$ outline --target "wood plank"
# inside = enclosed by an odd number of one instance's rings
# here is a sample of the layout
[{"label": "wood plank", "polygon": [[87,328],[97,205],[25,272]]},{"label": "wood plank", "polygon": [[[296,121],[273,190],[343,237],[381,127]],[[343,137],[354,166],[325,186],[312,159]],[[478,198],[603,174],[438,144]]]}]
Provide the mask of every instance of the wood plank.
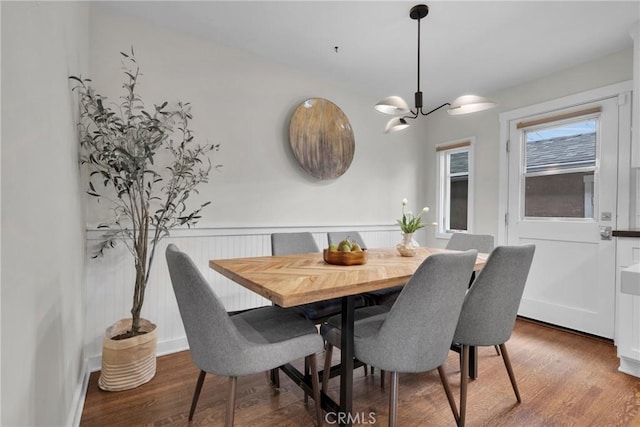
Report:
[{"label": "wood plank", "polygon": [[[516,323],[512,338],[507,342],[513,366],[523,400],[523,404],[517,404],[501,359],[491,347],[479,349],[479,378],[469,383],[467,418],[467,426],[543,427],[550,426],[638,426],[640,419],[640,379],[619,372],[615,346],[609,342],[579,335],[519,319]],[[158,372],[152,381],[136,389],[122,392],[102,392],[97,385],[98,372],[91,375],[80,426],[123,426],[140,425],[185,426],[199,370],[191,363],[189,351],[158,357]],[[301,390],[285,376],[281,374],[281,390],[270,387],[266,372],[239,378],[235,426],[314,426],[313,401],[305,407]],[[398,426],[453,426],[454,421],[436,371],[427,374],[400,374]],[[364,376],[362,368],[354,371],[354,411],[367,414],[375,413],[376,425],[386,425],[388,414],[388,390],[381,389],[379,374]],[[223,424],[227,390],[227,378],[207,375],[192,426],[219,426]],[[459,374],[458,355],[451,351],[445,369],[457,402],[459,390]],[[339,382],[336,377],[329,382],[329,394],[337,397]],[[300,360],[295,366],[303,367]]]},{"label": "wood plank", "polygon": [[[320,253],[213,260],[209,263],[211,268],[247,288],[283,307],[287,307],[392,287],[406,283],[421,263],[429,256],[438,253],[450,253],[455,251],[436,248],[419,248],[415,257],[401,257],[395,248],[368,249],[368,260],[366,264],[346,266],[327,264]],[[479,254],[476,263],[475,270],[481,269],[486,260],[487,254]]]}]

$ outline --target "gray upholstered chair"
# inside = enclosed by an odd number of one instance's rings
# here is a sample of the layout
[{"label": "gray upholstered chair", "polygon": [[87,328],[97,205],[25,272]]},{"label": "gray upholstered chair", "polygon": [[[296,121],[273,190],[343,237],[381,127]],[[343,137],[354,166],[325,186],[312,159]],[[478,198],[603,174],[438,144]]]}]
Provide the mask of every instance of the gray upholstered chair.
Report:
[{"label": "gray upholstered chair", "polygon": [[[398,380],[398,373],[416,373],[429,371],[437,368],[456,422],[460,418],[443,368],[458,320],[468,284],[468,279],[474,267],[477,251],[471,250],[466,252],[456,253],[436,254],[429,257],[421,264],[405,286],[389,312],[365,318],[355,322],[354,335],[354,356],[362,362],[391,373],[391,382],[389,404],[389,426],[397,426]],[[341,329],[326,323],[321,326],[321,332],[327,341],[336,346],[340,346]]]},{"label": "gray upholstered chair", "polygon": [[304,357],[311,365],[314,398],[317,423],[322,426],[323,418],[321,410],[316,353],[323,350],[323,340],[313,323],[277,306],[264,307],[229,316],[220,300],[190,258],[171,243],[165,251],[171,280],[186,333],[193,362],[200,370],[189,415],[191,421],[193,416],[206,373],[229,377],[229,392],[225,422],[226,426],[233,426],[237,377],[244,375],[267,371]]},{"label": "gray upholstered chair", "polygon": [[[392,305],[397,298],[403,286],[397,286],[391,288],[383,289],[364,293],[363,295],[365,298],[367,305],[383,305],[389,307]],[[346,232],[328,232],[327,235],[329,244],[335,243],[336,244],[342,240],[347,238],[358,243],[364,250],[367,247],[359,232],[355,231],[348,231]]]},{"label": "gray upholstered chair", "polygon": [[[446,246],[446,249],[457,250],[463,250],[475,249],[481,253],[491,253],[494,247],[494,237],[490,235],[457,232],[452,234]],[[471,358],[473,366],[471,373],[471,377],[475,379],[477,375],[477,348],[473,348],[469,350],[472,352]],[[460,353],[460,360],[462,364],[461,348],[459,346],[453,345],[452,350]],[[471,276],[469,286],[475,278],[475,271]],[[498,346],[495,346],[496,354],[500,354]]]},{"label": "gray upholstered chair", "polygon": [[315,252],[319,252],[320,250],[313,236],[310,232],[286,232],[282,233],[271,233],[271,243],[272,255],[281,255],[298,254]]},{"label": "gray upholstered chair", "polygon": [[469,346],[492,346],[499,345],[502,357],[518,402],[522,402],[505,344],[511,335],[535,250],[535,245],[530,244],[521,246],[500,246],[494,249],[466,295],[456,330],[452,341],[462,346],[462,356],[460,402],[460,421],[459,426],[463,426],[465,421],[469,362]]},{"label": "gray upholstered chair", "polygon": [[[271,234],[271,241],[272,255],[285,255],[315,252],[321,252],[311,233],[307,232],[290,232],[288,233],[275,233]],[[319,324],[328,319],[328,318],[341,312],[342,306],[341,298],[335,298],[327,300],[304,304],[294,307],[290,310],[297,312],[314,323]],[[364,296],[358,295],[354,301],[354,308],[365,307],[366,303]]]},{"label": "gray upholstered chair", "polygon": [[457,250],[463,250],[475,249],[481,253],[490,253],[494,247],[494,237],[490,235],[475,234],[458,232],[452,234],[446,246],[446,249]]}]

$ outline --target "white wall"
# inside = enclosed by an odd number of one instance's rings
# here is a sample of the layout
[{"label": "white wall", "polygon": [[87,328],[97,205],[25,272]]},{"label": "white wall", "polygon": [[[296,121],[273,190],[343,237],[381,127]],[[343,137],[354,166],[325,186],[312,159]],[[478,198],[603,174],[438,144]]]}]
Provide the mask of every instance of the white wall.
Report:
[{"label": "white wall", "polygon": [[633,88],[632,115],[632,149],[631,164],[632,168],[631,175],[631,213],[630,223],[631,227],[640,228],[640,20],[634,24],[630,30],[630,35],[633,40],[633,78],[634,84]]},{"label": "white wall", "polygon": [[2,337],[2,419],[2,426],[71,425],[81,393],[84,370],[83,344],[85,307],[84,264],[85,233],[77,154],[77,141],[74,116],[76,111],[67,78],[69,74],[85,70],[88,46],[88,6],[82,3],[18,2],[2,2],[2,179],[2,290],[1,295]]},{"label": "white wall", "polygon": [[[410,133],[392,140],[381,133],[387,118],[373,110],[375,100],[307,75],[297,70],[264,61],[256,56],[119,15],[109,9],[92,6],[91,37],[91,77],[95,85],[115,101],[121,93],[122,76],[119,52],[128,50],[132,44],[144,75],[139,84],[140,94],[149,102],[181,100],[191,102],[196,139],[222,144],[220,152],[213,156],[213,162],[223,164],[221,171],[212,173],[210,183],[201,189],[200,200],[212,200],[200,223],[201,227],[224,227],[393,224],[400,213],[402,198],[416,199],[420,172],[414,156],[416,146]],[[296,107],[309,97],[326,98],[338,105],[348,117],[355,134],[355,155],[351,166],[343,176],[335,180],[319,181],[304,172],[292,156],[288,136],[289,120]],[[94,205],[89,211],[89,226],[95,226],[101,215]]]},{"label": "white wall", "polygon": [[[498,228],[501,224],[499,218],[499,144],[500,140],[498,115],[502,112],[627,80],[632,79],[633,63],[632,49],[628,49],[512,88],[507,88],[496,93],[486,95],[499,103],[497,108],[467,116],[449,116],[445,113],[439,113],[428,123],[421,123],[422,142],[424,165],[424,174],[426,205],[435,206],[436,194],[436,157],[435,146],[440,143],[472,136],[476,136],[475,156],[476,180],[474,232],[490,234],[498,237]],[[430,232],[427,239],[428,244],[442,246],[446,242],[436,239]]]}]

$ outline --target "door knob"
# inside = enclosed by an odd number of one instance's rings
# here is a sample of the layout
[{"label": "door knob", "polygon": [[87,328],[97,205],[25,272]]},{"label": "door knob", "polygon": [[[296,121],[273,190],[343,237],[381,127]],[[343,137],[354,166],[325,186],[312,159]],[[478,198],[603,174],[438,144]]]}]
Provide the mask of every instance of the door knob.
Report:
[{"label": "door knob", "polygon": [[600,232],[601,240],[611,240],[612,238],[612,227],[610,226],[601,226],[600,228]]}]

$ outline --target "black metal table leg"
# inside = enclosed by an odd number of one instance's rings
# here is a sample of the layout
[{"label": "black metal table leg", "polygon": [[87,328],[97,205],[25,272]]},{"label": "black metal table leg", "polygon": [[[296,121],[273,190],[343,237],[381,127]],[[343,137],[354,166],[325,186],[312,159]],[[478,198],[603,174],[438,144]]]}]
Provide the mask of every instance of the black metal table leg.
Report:
[{"label": "black metal table leg", "polygon": [[478,347],[474,346],[470,346],[469,349],[469,378],[474,379],[478,378],[477,377],[478,369]]},{"label": "black metal table leg", "polygon": [[[332,367],[331,371],[335,368],[338,368],[340,373],[340,396],[339,403],[332,400],[328,395],[323,392],[321,394],[321,405],[327,413],[332,413],[334,421],[341,426],[351,426],[353,418],[351,414],[352,410],[353,386],[353,371],[355,363],[354,358],[354,345],[353,341],[354,331],[354,296],[346,296],[342,298],[341,341],[341,362],[339,367]],[[285,373],[308,394],[312,395],[312,389],[310,377],[289,364],[279,367]],[[331,372],[321,372],[321,375],[331,375]]]},{"label": "black metal table leg", "polygon": [[353,390],[354,346],[353,340],[354,332],[354,295],[342,297],[341,336],[340,395],[340,406],[343,414],[339,414],[339,421],[343,421],[340,425],[348,426],[351,425],[351,418]]},{"label": "black metal table leg", "polygon": [[[472,379],[476,379],[478,374],[478,355],[476,346],[469,346],[469,371],[468,376]],[[462,360],[462,356],[461,345],[453,343],[450,348],[455,352],[459,353],[460,366],[462,366],[463,361]]]}]

